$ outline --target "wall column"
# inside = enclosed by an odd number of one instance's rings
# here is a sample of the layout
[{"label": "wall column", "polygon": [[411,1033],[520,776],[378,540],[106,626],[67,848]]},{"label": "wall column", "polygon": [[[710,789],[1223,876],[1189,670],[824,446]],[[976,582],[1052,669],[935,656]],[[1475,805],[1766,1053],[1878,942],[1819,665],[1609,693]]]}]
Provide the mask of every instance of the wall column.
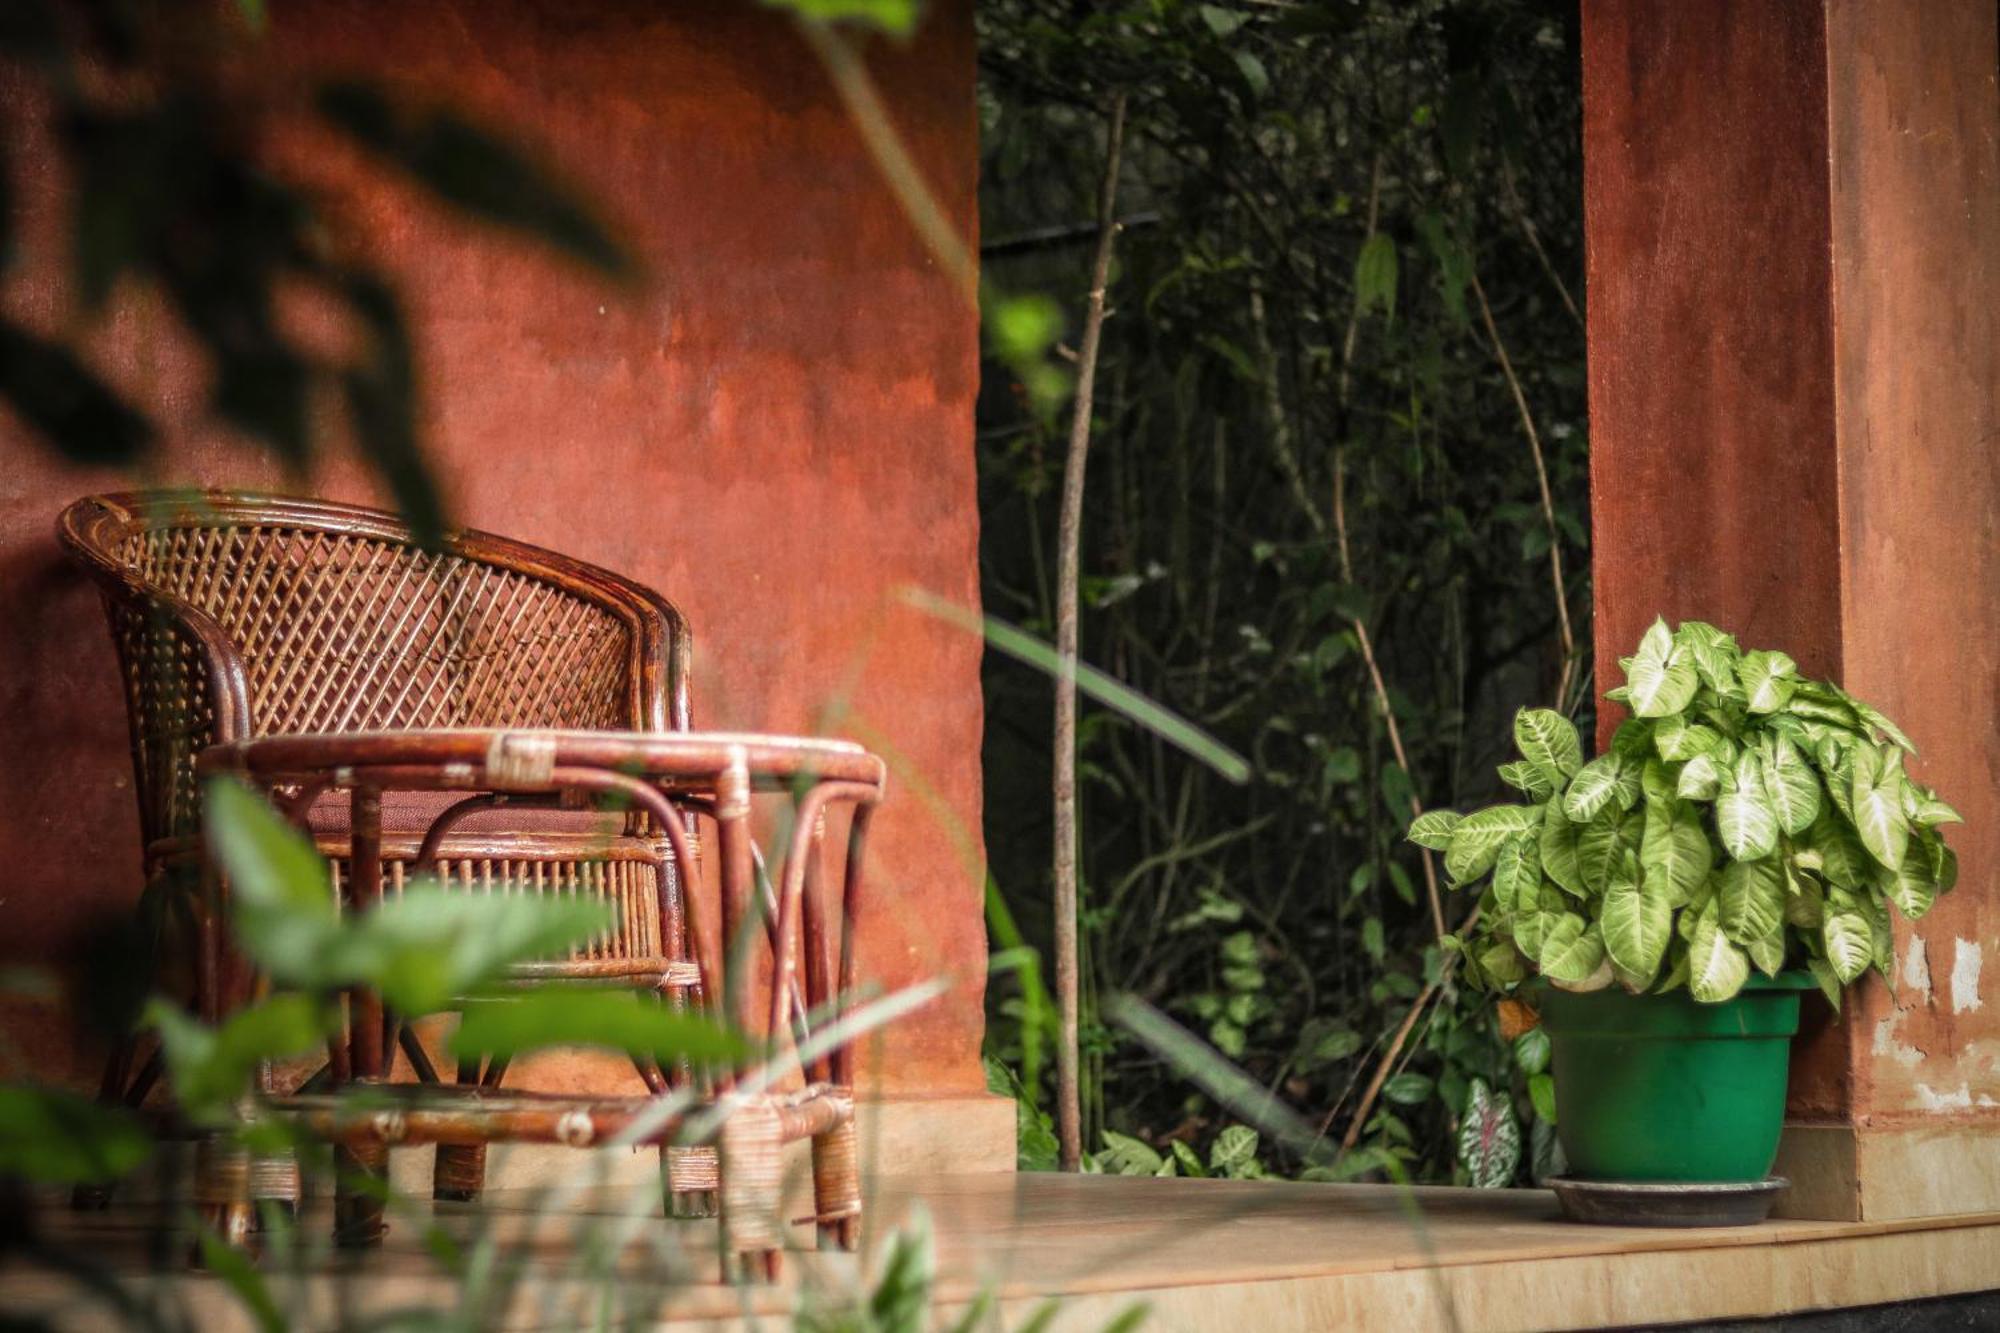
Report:
[{"label": "wall column", "polygon": [[1794,1178],[1793,1215],[1873,1219],[2000,1208],[2000,999],[1991,986],[2000,951],[2000,405],[2000,37],[1991,0],[1592,0],[1583,9],[1585,191],[1597,646],[1602,664],[1629,650],[1653,615],[1714,620],[1751,645],[1784,648],[1808,674],[1831,675],[1902,723],[1920,747],[1911,772],[1942,791],[1968,820],[1948,834],[1963,867],[1958,889],[1915,926],[1898,923],[1895,987],[1867,980],[1835,1023],[1816,999],[1795,1062],[1788,1131],[1778,1170]]}]

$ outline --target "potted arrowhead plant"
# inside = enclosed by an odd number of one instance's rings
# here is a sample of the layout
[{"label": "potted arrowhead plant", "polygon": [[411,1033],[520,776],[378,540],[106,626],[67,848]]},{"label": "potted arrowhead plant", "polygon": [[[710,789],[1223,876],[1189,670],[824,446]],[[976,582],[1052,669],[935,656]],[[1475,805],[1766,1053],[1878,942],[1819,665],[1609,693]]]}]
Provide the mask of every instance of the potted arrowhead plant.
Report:
[{"label": "potted arrowhead plant", "polygon": [[1939,830],[1960,817],[1903,768],[1912,744],[1885,716],[1833,684],[1803,679],[1783,652],[1740,650],[1733,637],[1708,624],[1655,622],[1623,667],[1626,683],[1605,696],[1632,710],[1605,753],[1585,763],[1575,726],[1553,710],[1522,710],[1513,727],[1520,757],[1498,771],[1525,799],[1464,814],[1434,810],[1411,824],[1411,839],[1441,853],[1452,886],[1480,893],[1477,920],[1454,944],[1469,984],[1505,993],[1529,986],[1552,1041],[1558,1133],[1574,1181],[1742,1188],[1764,1181],[1775,1159],[1801,993],[1816,985],[1837,1009],[1844,989],[1873,966],[1888,978],[1892,962],[1891,907],[1916,920],[1956,881],[1956,859]]}]

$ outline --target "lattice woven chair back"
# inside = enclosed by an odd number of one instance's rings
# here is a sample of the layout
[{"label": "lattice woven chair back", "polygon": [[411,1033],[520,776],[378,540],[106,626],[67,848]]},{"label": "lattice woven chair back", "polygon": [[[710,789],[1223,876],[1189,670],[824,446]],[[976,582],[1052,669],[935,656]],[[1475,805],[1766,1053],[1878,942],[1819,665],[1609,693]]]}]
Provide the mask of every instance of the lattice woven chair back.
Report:
[{"label": "lattice woven chair back", "polygon": [[359,507],[228,493],[161,492],[86,497],[63,512],[59,536],[103,587],[126,686],[147,843],[192,835],[197,817],[191,758],[212,741],[270,734],[470,726],[666,729],[687,727],[687,627],[670,603],[631,581],[545,550],[477,532],[451,533],[437,550],[422,550],[394,514]]}]

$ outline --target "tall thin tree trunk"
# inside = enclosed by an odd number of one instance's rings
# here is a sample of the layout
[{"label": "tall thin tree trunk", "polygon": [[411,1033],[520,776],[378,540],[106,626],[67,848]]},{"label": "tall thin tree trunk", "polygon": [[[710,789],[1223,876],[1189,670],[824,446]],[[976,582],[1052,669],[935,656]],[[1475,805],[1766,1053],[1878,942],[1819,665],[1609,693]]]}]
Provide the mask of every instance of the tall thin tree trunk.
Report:
[{"label": "tall thin tree trunk", "polygon": [[1058,535],[1056,646],[1060,664],[1056,693],[1053,750],[1055,973],[1062,1033],[1058,1051],[1058,1123],[1061,1167],[1069,1172],[1080,1168],[1082,1149],[1079,1077],[1079,965],[1076,794],[1076,751],[1079,545],[1093,394],[1116,225],[1114,212],[1125,108],[1123,93],[1112,100],[1097,218],[1098,234],[1078,363],[1077,389],[1064,475]]}]

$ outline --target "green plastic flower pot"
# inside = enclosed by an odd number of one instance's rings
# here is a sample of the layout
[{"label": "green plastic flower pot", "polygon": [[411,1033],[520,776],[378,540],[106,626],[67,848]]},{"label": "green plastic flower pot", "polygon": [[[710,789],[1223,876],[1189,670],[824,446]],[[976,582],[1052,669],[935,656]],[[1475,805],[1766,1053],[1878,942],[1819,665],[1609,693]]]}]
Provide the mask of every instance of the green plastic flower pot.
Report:
[{"label": "green plastic flower pot", "polygon": [[1799,1026],[1800,992],[1814,986],[1809,973],[1786,973],[1772,979],[1754,975],[1734,999],[1713,1005],[1698,1002],[1685,992],[1636,996],[1615,988],[1579,994],[1544,985],[1537,996],[1551,1042],[1557,1109],[1557,1133],[1574,1179],[1630,1182],[1747,1182],[1764,1180],[1774,1164],[1783,1121],[1791,1038]]}]

